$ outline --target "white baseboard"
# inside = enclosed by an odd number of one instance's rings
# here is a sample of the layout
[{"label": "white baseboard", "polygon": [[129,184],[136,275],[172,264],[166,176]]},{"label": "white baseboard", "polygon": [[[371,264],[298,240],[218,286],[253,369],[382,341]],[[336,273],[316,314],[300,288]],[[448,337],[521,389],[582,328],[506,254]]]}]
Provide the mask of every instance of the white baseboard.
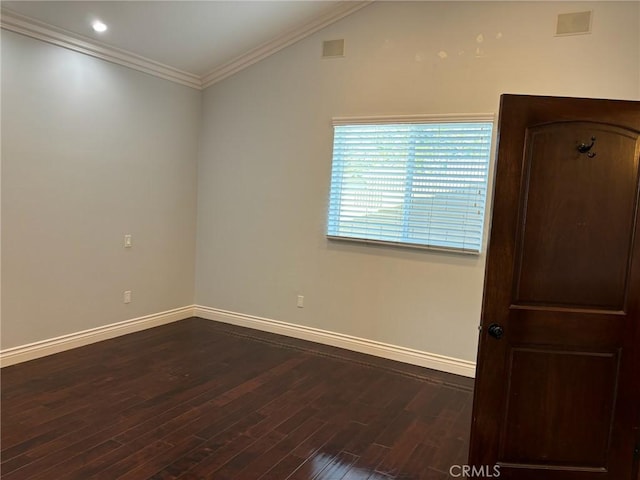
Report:
[{"label": "white baseboard", "polygon": [[436,370],[472,378],[475,374],[475,363],[469,361],[417,350],[310,327],[302,326],[276,320],[227,311],[204,306],[195,305],[183,307],[78,332],[0,351],[0,366],[5,367],[49,355],[135,332],[185,319],[193,316],[282,335],[323,344]]},{"label": "white baseboard", "polygon": [[475,363],[470,361],[445,356],[421,351],[315,328],[297,325],[280,321],[232,312],[203,306],[195,305],[193,311],[193,315],[202,318],[287,336],[332,346],[393,360],[441,371],[473,378],[475,374]]},{"label": "white baseboard", "polygon": [[0,366],[4,367],[27,361],[105,340],[154,327],[185,319],[193,316],[193,306],[187,306],[162,312],[90,329],[50,339],[7,349],[0,351]]}]

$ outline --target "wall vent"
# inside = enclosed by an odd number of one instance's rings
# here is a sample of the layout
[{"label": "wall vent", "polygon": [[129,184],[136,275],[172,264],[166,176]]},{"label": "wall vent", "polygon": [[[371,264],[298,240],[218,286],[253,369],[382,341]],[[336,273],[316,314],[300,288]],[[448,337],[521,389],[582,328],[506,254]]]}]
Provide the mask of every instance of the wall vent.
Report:
[{"label": "wall vent", "polygon": [[328,40],[323,42],[322,47],[322,58],[331,58],[344,57],[344,39],[338,39],[334,40]]},{"label": "wall vent", "polygon": [[556,36],[587,34],[591,33],[592,19],[592,11],[585,11],[581,12],[569,13],[563,14],[559,14],[557,18]]}]

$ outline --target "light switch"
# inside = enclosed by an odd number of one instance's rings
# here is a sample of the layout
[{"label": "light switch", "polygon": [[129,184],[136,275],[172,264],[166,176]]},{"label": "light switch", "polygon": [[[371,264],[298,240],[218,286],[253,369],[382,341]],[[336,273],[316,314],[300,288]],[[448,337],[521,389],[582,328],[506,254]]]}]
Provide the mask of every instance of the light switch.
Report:
[{"label": "light switch", "polygon": [[131,248],[132,246],[132,235],[128,234],[127,233],[124,237],[124,247],[127,248]]}]

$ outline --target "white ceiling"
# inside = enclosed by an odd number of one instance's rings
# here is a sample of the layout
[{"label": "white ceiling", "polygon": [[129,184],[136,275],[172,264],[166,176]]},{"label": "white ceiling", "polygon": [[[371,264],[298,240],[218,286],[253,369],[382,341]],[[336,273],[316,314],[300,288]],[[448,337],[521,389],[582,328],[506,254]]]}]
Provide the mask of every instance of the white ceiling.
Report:
[{"label": "white ceiling", "polygon": [[[2,8],[100,42],[201,77],[291,32],[299,31],[320,18],[330,18],[332,12],[344,6],[345,2],[309,0],[301,1],[237,1],[2,1]],[[89,24],[98,18],[108,25],[108,30],[101,34],[95,33]]]}]

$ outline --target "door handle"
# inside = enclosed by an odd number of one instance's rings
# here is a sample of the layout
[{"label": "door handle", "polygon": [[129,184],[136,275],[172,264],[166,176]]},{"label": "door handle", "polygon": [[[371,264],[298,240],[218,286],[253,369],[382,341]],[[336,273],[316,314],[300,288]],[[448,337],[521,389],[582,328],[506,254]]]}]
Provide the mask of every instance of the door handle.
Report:
[{"label": "door handle", "polygon": [[498,340],[501,339],[504,334],[504,329],[501,325],[494,323],[488,327],[488,334]]}]

